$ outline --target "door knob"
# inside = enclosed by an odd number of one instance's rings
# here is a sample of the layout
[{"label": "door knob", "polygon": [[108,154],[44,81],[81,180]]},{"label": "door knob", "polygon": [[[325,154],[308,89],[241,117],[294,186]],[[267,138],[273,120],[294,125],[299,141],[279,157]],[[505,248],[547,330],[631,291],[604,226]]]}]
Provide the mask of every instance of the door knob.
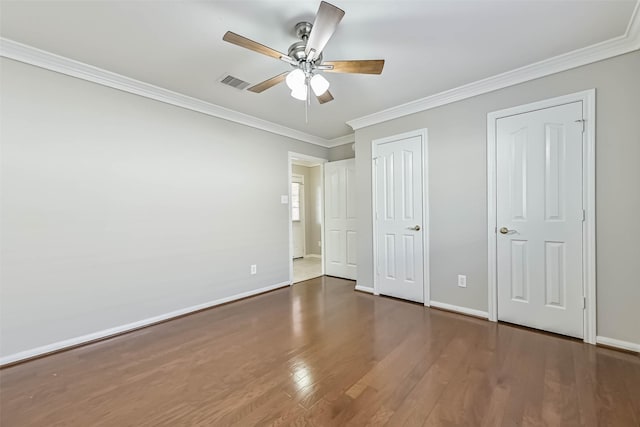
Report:
[{"label": "door knob", "polygon": [[422,228],[418,225],[417,225],[413,227],[409,227],[410,230],[413,230],[418,231]]},{"label": "door knob", "polygon": [[507,234],[510,230],[506,227],[501,227],[499,230],[501,234]]}]

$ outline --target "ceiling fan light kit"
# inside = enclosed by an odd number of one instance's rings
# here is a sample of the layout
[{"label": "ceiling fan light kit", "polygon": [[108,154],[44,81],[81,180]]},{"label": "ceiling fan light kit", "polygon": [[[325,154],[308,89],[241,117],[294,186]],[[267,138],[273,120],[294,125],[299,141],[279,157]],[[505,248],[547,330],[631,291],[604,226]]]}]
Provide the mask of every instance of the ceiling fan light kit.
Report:
[{"label": "ceiling fan light kit", "polygon": [[313,91],[316,96],[320,96],[326,92],[329,88],[330,84],[326,78],[319,74],[316,74],[311,77],[310,81],[310,85]]},{"label": "ceiling fan light kit", "polygon": [[332,36],[345,13],[342,9],[323,1],[320,5],[313,24],[306,22],[299,22],[295,27],[296,36],[301,39],[290,46],[287,55],[261,44],[229,31],[223,36],[223,40],[228,42],[283,61],[293,66],[294,70],[288,73],[283,73],[252,86],[248,90],[255,93],[259,93],[276,85],[284,80],[291,91],[291,97],[304,101],[308,100],[309,86],[321,105],[334,99],[329,90],[330,82],[319,72],[330,72],[368,74],[381,74],[384,66],[384,60],[352,60],[323,62],[322,54],[325,46]]},{"label": "ceiling fan light kit", "polygon": [[292,97],[299,100],[304,101],[308,100],[307,99],[308,93],[308,89],[306,85],[303,85],[296,88],[292,89],[291,94]]},{"label": "ceiling fan light kit", "polygon": [[300,87],[305,85],[305,81],[306,77],[304,72],[300,69],[295,69],[288,74],[285,80],[288,87],[293,90]]}]

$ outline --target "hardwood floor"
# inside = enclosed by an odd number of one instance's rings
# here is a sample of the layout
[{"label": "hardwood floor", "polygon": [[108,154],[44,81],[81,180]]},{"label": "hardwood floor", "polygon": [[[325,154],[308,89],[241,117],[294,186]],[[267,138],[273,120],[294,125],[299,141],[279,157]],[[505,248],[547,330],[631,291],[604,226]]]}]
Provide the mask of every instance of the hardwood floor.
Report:
[{"label": "hardwood floor", "polygon": [[318,279],[174,320],[106,341],[0,370],[0,425],[5,426],[160,426],[292,425],[327,426],[364,425],[453,426],[640,426],[640,357],[584,344],[578,341],[503,324],[496,324],[397,300],[354,292],[352,282],[331,278]]}]

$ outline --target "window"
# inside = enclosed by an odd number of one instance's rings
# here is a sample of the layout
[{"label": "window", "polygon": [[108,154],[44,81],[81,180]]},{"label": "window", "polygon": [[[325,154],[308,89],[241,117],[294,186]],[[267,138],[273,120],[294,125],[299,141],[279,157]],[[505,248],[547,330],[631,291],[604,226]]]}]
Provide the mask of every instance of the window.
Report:
[{"label": "window", "polygon": [[300,190],[301,184],[294,181],[291,185],[291,215],[292,221],[301,221],[300,204]]}]

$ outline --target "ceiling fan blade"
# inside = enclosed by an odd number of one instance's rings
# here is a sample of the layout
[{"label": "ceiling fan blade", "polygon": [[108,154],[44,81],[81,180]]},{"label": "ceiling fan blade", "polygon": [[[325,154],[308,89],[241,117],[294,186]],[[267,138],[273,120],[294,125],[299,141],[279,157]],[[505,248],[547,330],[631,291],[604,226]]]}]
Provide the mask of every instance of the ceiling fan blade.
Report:
[{"label": "ceiling fan blade", "polygon": [[306,44],[305,52],[307,56],[307,60],[315,60],[323,50],[327,43],[334,33],[345,12],[341,9],[322,0],[320,5],[310,34]]},{"label": "ceiling fan blade", "polygon": [[[385,60],[348,60],[346,61],[324,61],[319,68],[326,72],[349,73],[372,74],[381,74],[384,66]],[[321,68],[326,65],[334,67],[331,69],[327,69]]]},{"label": "ceiling fan blade", "polygon": [[334,99],[331,93],[327,90],[325,93],[319,96],[317,96],[317,98],[320,104],[323,104],[331,101],[334,100]]},{"label": "ceiling fan blade", "polygon": [[230,31],[227,31],[223,37],[223,40],[228,42],[265,55],[291,63],[292,62],[297,63],[291,58],[287,55],[245,37],[237,34]]},{"label": "ceiling fan blade", "polygon": [[280,74],[262,82],[255,85],[246,90],[256,93],[260,93],[284,81],[289,71],[287,71]]}]

